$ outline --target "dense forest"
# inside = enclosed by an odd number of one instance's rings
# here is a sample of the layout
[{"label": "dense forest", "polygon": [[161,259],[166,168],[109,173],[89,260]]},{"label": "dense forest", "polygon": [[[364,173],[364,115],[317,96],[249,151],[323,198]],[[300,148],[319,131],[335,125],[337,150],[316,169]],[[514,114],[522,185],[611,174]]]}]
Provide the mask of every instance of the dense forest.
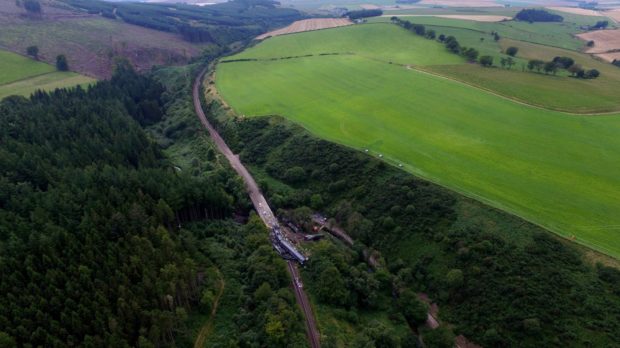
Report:
[{"label": "dense forest", "polygon": [[[212,119],[235,151],[240,152],[242,160],[259,169],[259,181],[274,207],[282,209],[298,209],[305,206],[311,211],[321,211],[332,217],[358,241],[382,251],[396,290],[409,289],[427,294],[439,304],[441,319],[452,324],[455,334],[463,334],[473,341],[489,347],[580,347],[595,346],[618,347],[617,338],[620,334],[620,271],[607,266],[590,264],[578,248],[525,221],[466,198],[404,172],[370,156],[313,137],[298,127],[278,118],[230,119],[220,112],[216,103],[211,103]],[[362,294],[344,292],[339,300],[326,298],[328,303],[342,307],[363,309],[369,298]],[[337,268],[339,273],[329,267],[332,281],[346,285],[349,277],[345,275],[340,282],[333,279],[347,272]]]},{"label": "dense forest", "polygon": [[[168,117],[167,98],[162,85],[151,78],[138,75],[127,65],[121,63],[112,79],[85,89],[57,90],[51,93],[38,92],[30,98],[10,97],[0,103],[0,268],[0,347],[60,347],[73,346],[96,347],[150,347],[173,346],[179,337],[184,337],[189,314],[209,310],[215,287],[214,262],[205,251],[211,247],[203,228],[195,224],[221,222],[222,226],[211,230],[210,238],[219,233],[235,233],[250,246],[230,240],[229,257],[248,256],[252,262],[252,267],[239,266],[239,281],[247,292],[267,283],[273,292],[264,291],[269,302],[258,304],[245,300],[239,307],[247,318],[234,328],[231,335],[247,342],[263,342],[260,346],[286,346],[303,335],[302,321],[287,318],[299,316],[283,265],[266,240],[266,231],[254,225],[245,227],[231,221],[234,212],[243,214],[248,204],[243,188],[230,169],[225,167],[206,175],[175,167],[141,127],[154,124]],[[276,334],[288,328],[293,334],[286,340]],[[275,327],[273,335],[265,329],[265,320]]]},{"label": "dense forest", "polygon": [[153,29],[180,34],[185,40],[192,42],[211,43],[226,45],[236,41],[246,40],[274,28],[284,26],[303,17],[297,10],[277,7],[277,3],[270,0],[234,0],[223,3],[203,7],[181,3],[173,4],[168,3],[164,4],[133,2],[110,2],[95,0],[62,0],[76,8],[81,9],[93,14],[99,14],[107,18],[122,20],[129,23]]},{"label": "dense forest", "polygon": [[531,23],[536,22],[562,22],[564,18],[561,16],[547,11],[542,9],[524,9],[515,15],[514,19],[521,21],[526,21]]}]

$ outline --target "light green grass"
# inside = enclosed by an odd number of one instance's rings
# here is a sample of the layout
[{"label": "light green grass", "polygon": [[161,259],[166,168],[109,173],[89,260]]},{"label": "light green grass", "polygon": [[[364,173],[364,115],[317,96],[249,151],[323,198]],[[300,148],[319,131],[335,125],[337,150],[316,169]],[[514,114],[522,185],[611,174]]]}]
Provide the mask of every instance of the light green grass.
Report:
[{"label": "light green grass", "polygon": [[86,87],[90,84],[96,82],[96,80],[73,72],[56,72],[58,71],[49,73],[21,80],[8,84],[0,85],[0,99],[1,99],[10,95],[17,95],[28,96],[37,90],[52,91],[57,88],[62,88],[71,87],[79,85]]},{"label": "light green grass", "polygon": [[55,70],[55,68],[48,64],[36,61],[32,59],[4,50],[0,50],[0,85],[1,85],[31,77],[51,72]]},{"label": "light green grass", "polygon": [[461,57],[446,52],[444,47],[432,41],[415,36],[403,29],[392,24],[380,23],[381,24],[354,25],[337,29],[322,30],[291,35],[286,35],[270,38],[253,48],[234,56],[234,59],[246,59],[255,58],[260,59],[280,57],[299,56],[310,54],[318,55],[324,53],[353,53],[371,58],[403,64],[427,65],[432,64],[456,64],[464,61]]},{"label": "light green grass", "polygon": [[[457,28],[473,30],[487,33],[496,32],[502,37],[568,49],[577,51],[583,48],[584,42],[573,35],[584,31],[580,29],[581,23],[564,22],[560,23],[531,23],[515,21],[495,22],[479,22],[466,20],[434,17],[402,17],[402,19],[410,21],[414,23],[430,26],[439,33],[445,31],[449,28]],[[595,24],[597,20],[604,20],[604,17],[586,17],[592,20],[590,24]],[[372,21],[389,21],[388,17],[381,17]]]},{"label": "light green grass", "polygon": [[237,112],[248,115],[280,114],[297,122],[324,138],[360,149],[369,149],[372,155],[383,154],[388,161],[402,164],[406,170],[525,218],[567,237],[574,235],[577,241],[615,257],[620,257],[620,170],[617,159],[620,148],[620,115],[602,117],[572,116],[518,104],[453,81],[358,56],[323,56],[288,60],[228,63],[218,65],[216,84],[224,98]]}]

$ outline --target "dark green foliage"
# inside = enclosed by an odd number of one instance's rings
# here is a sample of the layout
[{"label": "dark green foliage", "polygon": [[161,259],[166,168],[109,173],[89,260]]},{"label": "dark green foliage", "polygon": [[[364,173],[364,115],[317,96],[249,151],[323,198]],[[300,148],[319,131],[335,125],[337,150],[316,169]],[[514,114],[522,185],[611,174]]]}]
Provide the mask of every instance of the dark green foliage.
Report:
[{"label": "dark green foliage", "polygon": [[26,51],[28,55],[32,57],[37,60],[38,60],[38,56],[39,50],[37,46],[29,46]]},{"label": "dark green foliage", "polygon": [[380,16],[383,14],[383,11],[379,9],[361,9],[363,10],[350,11],[344,14],[344,16],[348,17],[352,20],[362,19],[364,18]]},{"label": "dark green foliage", "polygon": [[486,56],[482,56],[479,58],[479,62],[482,66],[486,67],[489,67],[493,65],[493,58],[492,56],[484,55]]},{"label": "dark green foliage", "polygon": [[40,14],[42,10],[40,4],[38,0],[24,0],[23,5],[27,12],[36,14]]},{"label": "dark green foliage", "polygon": [[68,63],[67,59],[65,55],[58,55],[56,58],[56,66],[57,70],[62,71],[68,71],[69,69]]},{"label": "dark green foliage", "polygon": [[593,69],[585,71],[585,78],[592,79],[594,79],[600,76],[600,72],[596,69]]},{"label": "dark green foliage", "polygon": [[[600,266],[596,269],[583,262],[579,252],[550,234],[517,218],[462,197],[438,186],[419,179],[359,152],[317,139],[277,118],[258,118],[220,124],[214,119],[220,129],[226,129],[235,152],[240,152],[243,160],[264,169],[272,178],[283,181],[286,168],[300,166],[310,174],[306,181],[266,193],[276,208],[294,208],[308,204],[312,194],[320,194],[325,204],[324,212],[335,219],[356,240],[381,251],[394,278],[392,283],[402,289],[425,292],[439,304],[441,320],[453,324],[456,332],[485,347],[617,346],[617,339],[620,335],[620,275],[618,271]],[[309,272],[317,272],[307,286],[315,285],[321,269],[335,266],[342,277],[347,290],[346,303],[364,308],[359,300],[361,296],[349,286],[347,274],[355,263],[355,259],[346,259],[342,267],[335,253],[325,252],[326,257],[314,254],[310,259]],[[430,334],[430,340],[453,337],[450,332],[423,333],[424,341]],[[338,190],[329,189],[335,182],[342,182]],[[377,272],[370,275],[380,283]]]},{"label": "dark green foliage", "polygon": [[133,118],[139,119],[144,112],[140,105],[147,100],[158,100],[157,87],[151,79],[141,79],[121,67],[111,81],[100,82],[89,89],[58,90],[50,94],[38,92],[30,100],[20,97],[9,97],[0,104],[0,178],[0,282],[0,342],[15,341],[17,345],[63,347],[67,346],[114,347],[139,346],[170,346],[190,309],[198,304],[201,293],[197,264],[190,243],[185,245],[183,233],[176,228],[187,221],[229,217],[235,206],[225,189],[228,178],[207,178],[177,174]]},{"label": "dark green foliage", "polygon": [[412,290],[406,289],[400,293],[398,301],[398,306],[402,312],[404,316],[410,325],[415,328],[425,323],[427,319],[427,314],[428,308],[418,297]]},{"label": "dark green foliage", "polygon": [[551,61],[550,62],[546,62],[543,66],[543,69],[546,74],[551,73],[556,74],[559,66],[558,65],[558,64]]},{"label": "dark green foliage", "polygon": [[440,327],[433,330],[427,330],[422,334],[424,342],[426,347],[431,348],[450,348],[454,347],[454,335],[450,329],[444,326],[440,326]]},{"label": "dark green foliage", "polygon": [[112,11],[116,9],[116,16],[128,23],[158,30],[180,34],[186,40],[192,42],[212,43],[220,45],[226,45],[236,41],[247,40],[273,28],[284,26],[303,17],[299,12],[293,9],[276,7],[276,2],[269,0],[234,0],[209,6],[196,6],[179,3],[175,4],[163,4],[132,2],[118,2],[114,3],[96,0],[62,0],[75,7],[86,10],[90,13],[99,13],[112,15]]},{"label": "dark green foliage", "polygon": [[563,69],[567,69],[574,65],[575,63],[573,59],[569,57],[561,57],[557,56],[553,58],[552,62],[557,64],[557,65]]},{"label": "dark green foliage", "polygon": [[538,72],[540,72],[545,64],[545,62],[541,60],[534,59],[529,61],[527,67],[530,71],[535,70]]},{"label": "dark green foliage", "polygon": [[476,49],[472,48],[464,48],[466,47],[462,48],[462,55],[470,62],[474,62],[477,60],[479,53]]},{"label": "dark green foliage", "polygon": [[518,53],[518,48],[516,47],[510,47],[506,49],[506,54],[513,57]]},{"label": "dark green foliage", "polygon": [[526,21],[531,23],[536,22],[563,22],[563,17],[559,15],[551,13],[545,10],[541,9],[523,9],[513,17],[517,20],[522,21]]},{"label": "dark green foliage", "polygon": [[590,26],[590,30],[594,30],[605,29],[608,27],[609,23],[609,21],[605,20],[601,21],[597,21],[596,25]]},{"label": "dark green foliage", "polygon": [[620,60],[613,59],[615,60],[611,63],[614,65],[618,67],[620,67]]},{"label": "dark green foliage", "polygon": [[457,40],[454,36],[447,36],[444,41],[446,48],[450,51],[454,53],[459,53],[461,49],[460,46],[459,42]]}]

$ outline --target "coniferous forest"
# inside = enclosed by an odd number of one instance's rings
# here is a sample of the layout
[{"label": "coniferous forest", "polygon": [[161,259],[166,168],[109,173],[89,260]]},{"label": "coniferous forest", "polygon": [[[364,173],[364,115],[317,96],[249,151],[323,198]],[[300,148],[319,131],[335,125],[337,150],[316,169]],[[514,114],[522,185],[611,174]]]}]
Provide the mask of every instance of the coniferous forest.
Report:
[{"label": "coniferous forest", "polygon": [[228,218],[237,205],[237,198],[227,192],[227,175],[209,178],[185,174],[172,166],[139,125],[158,121],[163,115],[161,95],[164,89],[152,79],[138,75],[122,64],[112,80],[100,82],[86,90],[80,88],[35,94],[31,98],[9,97],[0,103],[0,335],[0,347],[27,346],[63,347],[68,346],[101,347],[144,346],[172,346],[176,331],[199,300],[201,289],[200,262],[188,244],[187,232],[178,228],[195,220],[210,220]]}]

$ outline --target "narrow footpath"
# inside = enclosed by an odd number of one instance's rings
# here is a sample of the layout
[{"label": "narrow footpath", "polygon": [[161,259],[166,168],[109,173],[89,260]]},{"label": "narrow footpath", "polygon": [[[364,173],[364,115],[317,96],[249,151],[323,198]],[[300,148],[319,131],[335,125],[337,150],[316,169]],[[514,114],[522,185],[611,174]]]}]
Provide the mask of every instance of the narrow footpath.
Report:
[{"label": "narrow footpath", "polygon": [[[246,185],[247,190],[255,209],[265,224],[269,229],[277,225],[277,220],[264,197],[260,191],[257,184],[254,179],[248,171],[243,165],[237,155],[235,155],[215,129],[208,121],[201,104],[200,95],[200,89],[204,75],[207,70],[206,68],[198,74],[193,86],[193,102],[195,107],[195,111],[202,124],[208,131],[210,136],[219,150],[227,159],[232,167],[243,179]],[[299,275],[296,264],[292,261],[288,261],[288,269],[292,282],[297,302],[302,310],[306,320],[306,325],[309,343],[312,348],[320,348],[320,336],[312,310],[307,297],[299,280]]]}]

